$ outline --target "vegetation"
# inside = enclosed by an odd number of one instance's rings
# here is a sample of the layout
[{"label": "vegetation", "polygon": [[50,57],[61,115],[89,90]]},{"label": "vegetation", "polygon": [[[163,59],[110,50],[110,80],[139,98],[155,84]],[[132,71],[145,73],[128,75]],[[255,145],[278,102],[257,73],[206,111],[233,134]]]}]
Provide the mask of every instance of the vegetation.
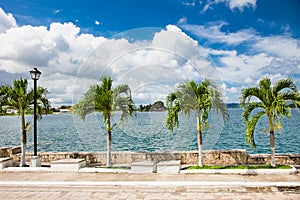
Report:
[{"label": "vegetation", "polygon": [[84,120],[87,114],[89,114],[95,111],[101,112],[103,115],[104,122],[106,126],[107,136],[107,167],[111,167],[111,134],[113,127],[117,124],[111,125],[111,116],[113,111],[120,110],[121,112],[121,117],[120,122],[124,122],[124,121],[128,116],[132,116],[135,110],[134,103],[131,97],[131,91],[128,85],[124,85],[126,84],[116,86],[114,90],[112,87],[112,78],[104,76],[102,80],[101,85],[92,85],[88,90],[83,96],[79,103],[74,106],[75,113],[76,113]]},{"label": "vegetation", "polygon": [[[31,109],[34,103],[34,93],[33,89],[28,92],[28,83],[27,79],[22,79],[18,80],[14,80],[12,86],[0,86],[0,107],[7,106],[18,111],[18,115],[21,116],[22,137],[21,146],[21,150],[22,152],[20,166],[25,166],[25,160],[27,140],[27,133],[30,128],[30,123],[25,121],[25,114],[27,110]],[[41,119],[42,110],[49,110],[50,106],[50,103],[46,97],[47,92],[48,93],[47,89],[42,87],[37,87],[37,113]]]},{"label": "vegetation", "polygon": [[63,105],[58,108],[51,108],[52,113],[56,113],[61,112],[62,109],[66,110],[70,110],[69,111],[71,114],[73,111],[73,107],[70,105]]},{"label": "vegetation", "polygon": [[201,167],[199,166],[191,166],[184,169],[188,170],[203,169],[275,169],[289,169],[292,167],[285,165],[278,165],[274,167],[271,165],[245,165],[227,166],[208,166],[206,165]]},{"label": "vegetation", "polygon": [[157,111],[165,111],[166,109],[166,107],[165,107],[163,102],[161,101],[157,101],[152,105],[153,104],[144,105],[140,105],[139,107],[139,111],[142,112]]},{"label": "vegetation", "polygon": [[[246,142],[250,144],[255,148],[254,134],[254,130],[257,123],[263,116],[267,116],[269,124],[270,141],[271,151],[271,164],[274,168],[275,164],[275,137],[274,132],[276,128],[281,128],[281,116],[291,117],[291,105],[295,106],[299,105],[300,101],[300,95],[294,82],[290,78],[279,80],[272,88],[270,78],[265,77],[260,80],[258,87],[247,88],[242,90],[241,95],[241,105],[244,110],[243,114],[243,118],[246,124]],[[254,97],[257,101],[249,102]]]},{"label": "vegetation", "polygon": [[199,157],[199,166],[203,166],[202,149],[202,133],[204,129],[208,127],[208,122],[209,114],[212,108],[213,108],[220,112],[225,120],[226,116],[226,107],[222,99],[221,94],[218,90],[216,86],[211,80],[205,79],[204,81],[198,84],[193,80],[185,82],[179,85],[177,91],[168,95],[166,99],[166,103],[168,112],[166,119],[166,126],[169,130],[173,131],[173,129],[179,125],[178,116],[180,111],[184,115],[189,116],[191,112],[195,112],[197,120],[198,143]]}]

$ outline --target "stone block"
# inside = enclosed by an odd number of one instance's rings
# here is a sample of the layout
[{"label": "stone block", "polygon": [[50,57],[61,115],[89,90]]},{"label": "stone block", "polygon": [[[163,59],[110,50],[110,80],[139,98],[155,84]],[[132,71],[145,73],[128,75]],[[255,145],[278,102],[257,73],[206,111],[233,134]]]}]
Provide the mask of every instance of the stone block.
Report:
[{"label": "stone block", "polygon": [[2,170],[7,167],[11,167],[13,163],[13,162],[12,158],[8,157],[4,157],[6,158],[0,158],[0,170]]},{"label": "stone block", "polygon": [[172,160],[168,161],[161,161],[158,163],[157,164],[157,173],[176,173],[176,174],[180,172],[181,166],[181,160]]},{"label": "stone block", "polygon": [[133,162],[131,165],[131,173],[153,173],[157,171],[155,162],[147,161],[143,161],[145,162]]},{"label": "stone block", "polygon": [[30,167],[41,167],[41,158],[40,160],[39,156],[32,156],[30,159]]},{"label": "stone block", "polygon": [[52,171],[72,172],[78,172],[79,170],[80,169],[86,166],[86,162],[85,159],[63,159],[61,160],[52,161],[50,164],[50,167]]}]

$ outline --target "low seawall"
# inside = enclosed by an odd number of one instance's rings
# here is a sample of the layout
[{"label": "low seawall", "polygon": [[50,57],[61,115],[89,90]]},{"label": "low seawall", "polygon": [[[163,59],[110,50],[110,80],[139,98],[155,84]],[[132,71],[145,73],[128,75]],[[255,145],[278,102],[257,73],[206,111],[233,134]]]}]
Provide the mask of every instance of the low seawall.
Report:
[{"label": "low seawall", "polygon": [[[140,161],[152,161],[156,162],[168,160],[181,160],[181,164],[187,164],[196,165],[198,162],[198,151],[175,151],[173,152],[112,152],[112,164],[118,164],[129,165],[133,162]],[[245,149],[239,149],[235,150],[203,150],[203,159],[204,165],[246,165],[248,164],[253,165],[261,165],[270,163],[270,154],[248,154]],[[48,163],[52,161],[63,159],[76,158],[84,158],[88,164],[97,163],[104,165],[106,164],[106,152],[42,152],[38,155],[40,155],[41,161]],[[284,165],[300,165],[300,154],[276,154],[275,159],[277,164]],[[0,148],[0,157],[12,157],[15,163],[20,161],[20,154],[21,150],[20,147],[6,147],[4,148]],[[29,162],[32,153],[28,152],[27,155],[27,161]]]},{"label": "low seawall", "polygon": [[7,157],[15,157],[13,156],[17,155],[21,153],[21,148],[17,146],[15,147],[1,147],[0,150],[0,158]]}]

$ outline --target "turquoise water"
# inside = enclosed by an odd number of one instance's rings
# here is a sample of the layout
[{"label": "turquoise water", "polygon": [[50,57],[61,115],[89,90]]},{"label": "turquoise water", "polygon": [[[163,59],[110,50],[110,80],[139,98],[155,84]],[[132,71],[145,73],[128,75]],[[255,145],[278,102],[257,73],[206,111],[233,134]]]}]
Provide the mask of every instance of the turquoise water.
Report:
[{"label": "turquoise water", "polygon": [[[176,129],[174,133],[171,133],[166,129],[164,124],[166,112],[154,112],[148,113],[137,113],[137,116],[128,121],[126,126],[114,127],[112,134],[112,147],[113,151],[174,151],[197,150],[197,139],[196,122],[193,113],[189,118],[181,117],[180,127]],[[43,119],[38,122],[38,151],[106,151],[106,135],[105,128],[101,114],[96,113],[87,116],[86,120],[83,122],[75,115],[67,114],[51,115],[43,116]],[[257,148],[253,149],[245,143],[244,136],[244,126],[241,119],[242,109],[229,109],[229,118],[224,125],[217,114],[212,115],[210,119],[211,123],[211,127],[204,136],[204,149],[246,149],[250,153],[270,153],[269,140],[269,135],[263,131],[267,124],[265,118],[260,122],[256,128],[255,139],[257,144]],[[283,118],[283,128],[280,133],[276,132],[275,136],[276,148],[276,153],[300,153],[300,114],[293,109],[293,118]],[[15,146],[20,145],[20,118],[15,116],[2,116],[0,119],[0,146]],[[31,130],[28,136],[28,150],[33,152],[33,130]],[[113,117],[113,121],[118,121],[118,113]],[[32,117],[27,115],[27,120],[32,121]]]}]

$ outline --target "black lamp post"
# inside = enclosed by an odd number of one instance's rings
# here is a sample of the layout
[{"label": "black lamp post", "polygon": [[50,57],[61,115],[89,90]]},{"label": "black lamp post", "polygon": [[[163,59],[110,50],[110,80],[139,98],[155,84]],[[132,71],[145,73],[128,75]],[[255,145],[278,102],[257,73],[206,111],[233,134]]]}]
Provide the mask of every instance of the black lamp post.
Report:
[{"label": "black lamp post", "polygon": [[37,111],[36,113],[37,109],[37,81],[39,78],[41,74],[41,72],[36,68],[33,69],[35,70],[30,71],[31,78],[34,80],[34,156],[37,156]]}]

